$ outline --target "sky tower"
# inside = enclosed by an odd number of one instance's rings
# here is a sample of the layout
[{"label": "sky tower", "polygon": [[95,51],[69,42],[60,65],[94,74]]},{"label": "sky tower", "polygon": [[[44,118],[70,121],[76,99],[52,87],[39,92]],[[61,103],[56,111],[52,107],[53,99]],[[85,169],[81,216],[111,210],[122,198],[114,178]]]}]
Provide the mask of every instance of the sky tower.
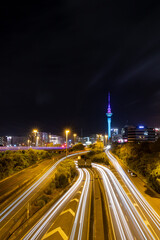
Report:
[{"label": "sky tower", "polygon": [[108,106],[106,116],[107,116],[108,126],[108,139],[112,138],[111,137],[111,120],[112,114],[110,104],[110,91],[108,94]]}]

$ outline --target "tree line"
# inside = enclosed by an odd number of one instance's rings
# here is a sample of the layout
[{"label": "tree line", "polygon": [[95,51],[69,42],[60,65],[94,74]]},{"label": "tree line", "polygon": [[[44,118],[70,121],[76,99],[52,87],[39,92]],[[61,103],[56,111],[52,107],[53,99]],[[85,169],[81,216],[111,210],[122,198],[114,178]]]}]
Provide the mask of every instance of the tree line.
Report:
[{"label": "tree line", "polygon": [[28,149],[30,150],[25,150],[19,151],[21,150],[15,151],[10,151],[0,152],[0,179],[3,179],[19,171],[32,165],[45,159],[49,159],[53,157],[54,153],[42,150],[38,150]]},{"label": "tree line", "polygon": [[123,162],[126,165],[131,169],[144,177],[150,186],[159,193],[160,193],[160,139],[159,139],[154,143],[145,142],[141,143],[127,143],[122,145],[114,143],[112,146],[112,152],[120,158]]}]

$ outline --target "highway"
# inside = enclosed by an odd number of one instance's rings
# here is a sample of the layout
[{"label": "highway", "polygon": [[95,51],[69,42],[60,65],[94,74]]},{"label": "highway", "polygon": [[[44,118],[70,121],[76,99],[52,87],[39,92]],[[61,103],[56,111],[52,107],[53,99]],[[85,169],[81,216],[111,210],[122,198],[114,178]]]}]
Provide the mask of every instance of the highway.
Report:
[{"label": "highway", "polygon": [[110,209],[111,217],[114,229],[116,239],[126,239],[130,240],[139,239],[146,239],[148,240],[155,239],[150,231],[145,224],[144,220],[141,217],[135,207],[130,200],[122,187],[117,179],[114,175],[107,167],[101,166],[97,164],[93,164],[93,168],[94,166],[99,172],[102,178],[108,201]]},{"label": "highway", "polygon": [[[58,240],[62,239],[67,240],[86,240],[91,239],[102,240],[106,239],[131,240],[156,240],[160,239],[160,219],[158,215],[151,207],[131,181],[117,161],[107,149],[106,153],[114,167],[109,168],[103,165],[92,163],[92,169],[86,168],[82,168],[78,169],[79,174],[77,180],[68,191],[55,202],[42,216],[28,232],[24,227],[17,239],[22,239],[27,240],[32,239]],[[6,229],[10,226],[10,220],[26,203],[32,195],[40,186],[61,161],[62,161],[66,158],[63,158],[58,161],[37,181],[6,208],[1,212],[0,227],[0,239],[4,239]],[[76,155],[75,153],[70,156]],[[108,232],[112,229],[111,233]]]},{"label": "highway", "polygon": [[65,240],[83,240],[94,239],[98,240],[111,239],[115,239],[112,237],[108,238],[110,230],[110,226],[103,217],[106,213],[104,208],[102,202],[103,197],[102,197],[100,189],[100,185],[97,184],[100,179],[97,178],[97,173],[93,170],[89,168],[88,169],[82,168],[83,169],[78,169],[79,173],[83,175],[83,179],[79,186],[76,184],[77,187],[73,186],[73,190],[69,190],[50,210],[46,213],[22,239],[27,240],[31,239],[60,240],[64,239]]},{"label": "highway", "polygon": [[[72,227],[72,231],[70,236],[70,240],[74,240],[75,239],[79,240],[82,239],[87,239],[87,230],[88,232],[87,226],[87,222],[85,226],[84,224],[85,220],[85,216],[87,220],[89,218],[86,215],[86,211],[87,201],[89,193],[90,183],[90,178],[91,180],[90,174],[88,170],[84,169],[86,175],[86,179],[81,195],[79,202],[79,203],[76,215],[73,226]],[[83,235],[83,238],[82,237]]]},{"label": "highway", "polygon": [[43,161],[26,168],[0,181],[0,211],[6,207],[10,203],[19,195],[28,188],[37,180],[60,158],[56,156],[55,158],[46,160]]},{"label": "highway", "polygon": [[[121,184],[121,183],[115,176],[110,169],[102,165],[92,163],[93,170],[85,169],[78,169],[79,173],[79,178],[77,182],[41,219],[27,234],[23,239],[25,240],[34,239],[56,240],[59,239],[81,240],[92,239],[102,239],[105,234],[104,231],[101,236],[95,235],[95,226],[94,226],[93,234],[91,239],[89,233],[90,226],[92,223],[89,208],[91,204],[91,195],[92,181],[95,176],[96,171],[97,172],[102,183],[105,194],[108,204],[110,215],[111,223],[114,233],[112,239],[133,240],[147,240],[160,239],[159,232],[155,232],[144,217],[143,212],[139,211],[137,204],[131,197]],[[103,232],[106,226],[103,218],[98,224],[104,225]],[[97,219],[95,219],[96,214],[92,220],[96,226]],[[76,202],[78,204],[73,206],[72,201]],[[80,192],[79,198],[74,196]],[[99,216],[102,212],[98,212]],[[81,186],[82,191],[79,190]],[[102,209],[103,213],[104,209]]]},{"label": "highway", "polygon": [[[121,184],[125,190],[125,192],[123,193],[127,194],[129,200],[126,201],[130,201],[130,206],[132,203],[132,208],[136,210],[141,219],[149,231],[148,234],[150,231],[150,238],[149,236],[145,239],[160,239],[160,217],[148,203],[142,195],[134,185],[128,177],[125,172],[122,168],[118,162],[107,149],[106,152],[106,153],[109,159],[112,163],[119,174],[123,182]],[[105,168],[105,173],[106,171],[108,175],[109,174],[109,170]],[[119,189],[121,189],[121,187],[119,184]],[[144,229],[142,227],[143,231],[144,233]],[[113,176],[111,177],[113,178],[115,177]],[[124,201],[125,200],[121,201],[124,202]],[[111,172],[110,175],[111,176]]]},{"label": "highway", "polygon": [[[49,177],[53,174],[53,172],[59,163],[66,159],[66,157],[64,157],[60,159],[52,166],[34,183],[26,190],[21,194],[11,203],[4,209],[0,212],[0,239],[5,239],[6,235],[7,232],[7,235],[9,230],[13,225],[14,227],[16,217],[21,210],[26,207],[26,205],[37,191],[41,188],[41,186],[47,182]],[[80,153],[76,153],[74,154],[68,155],[68,157],[72,157]]]},{"label": "highway", "polygon": [[[89,204],[88,200],[90,195],[89,196],[90,186],[90,174],[88,170],[84,169],[78,169],[79,173],[78,179],[74,185],[53,205],[50,209],[34,226],[23,238],[24,240],[35,239],[60,239],[54,234],[60,233],[62,236],[70,235],[70,239],[87,239],[86,235],[87,231],[86,231],[84,223],[86,218],[88,217],[86,208]],[[62,217],[63,217],[67,214],[69,214],[67,221],[67,224],[63,224],[62,228],[58,225],[57,229],[55,226],[55,222],[56,218],[60,218],[60,224],[62,225],[63,221]],[[71,202],[75,201],[77,204],[77,210],[75,206],[73,211],[73,202],[72,205],[72,210],[71,207]],[[74,216],[74,220],[68,222],[68,219]],[[70,228],[66,228],[65,234],[64,229],[68,224]],[[81,196],[75,196],[79,194]],[[76,209],[76,215],[74,214]],[[68,237],[64,238],[68,240]],[[71,234],[70,229],[72,229]],[[70,206],[67,206],[68,203]],[[82,191],[79,190],[82,189]]]}]

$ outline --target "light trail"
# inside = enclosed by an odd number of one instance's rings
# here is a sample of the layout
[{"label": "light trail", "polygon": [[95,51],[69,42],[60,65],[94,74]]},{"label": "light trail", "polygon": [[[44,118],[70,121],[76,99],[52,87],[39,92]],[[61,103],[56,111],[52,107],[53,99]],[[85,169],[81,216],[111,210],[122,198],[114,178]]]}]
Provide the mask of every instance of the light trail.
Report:
[{"label": "light trail", "polygon": [[[72,229],[71,235],[70,236],[70,240],[76,240],[74,239],[81,240],[82,238],[83,226],[85,214],[87,200],[89,191],[90,183],[90,174],[87,169],[82,169],[85,171],[86,175],[86,179],[82,192],[79,203],[78,208],[76,214],[76,215]],[[78,235],[77,238],[75,238],[76,234],[76,229],[79,227],[78,231]],[[78,221],[79,219],[79,225],[78,227]]]},{"label": "light trail", "polygon": [[150,224],[151,228],[152,226],[152,231],[156,232],[160,239],[160,217],[154,210],[142,195],[131,181],[128,177],[125,172],[120,165],[116,159],[116,158],[113,157],[109,151],[106,151],[106,153],[108,157],[113,164],[117,171],[118,171],[122,178],[129,190],[132,194],[133,197],[135,201],[143,212],[147,220]]},{"label": "light trail", "polygon": [[[1,222],[10,214],[19,207],[20,204],[23,203],[28,196],[39,186],[40,186],[40,185],[55,169],[59,163],[66,159],[66,157],[64,157],[62,158],[55,163],[44,175],[39,179],[30,187],[23,193],[14,201],[7,207],[2,211],[0,213],[1,219],[0,217],[0,222]],[[80,154],[81,153],[77,153],[69,155],[68,154],[67,158],[70,157]]]},{"label": "light trail", "polygon": [[57,201],[54,205],[41,219],[27,234],[23,239],[25,240],[32,239],[41,239],[42,235],[44,235],[47,231],[50,226],[51,222],[52,222],[54,217],[59,214],[63,207],[64,208],[67,203],[72,197],[79,188],[82,182],[84,175],[83,170],[79,169],[78,168],[79,173],[79,177],[75,184]]},{"label": "light trail", "polygon": [[[7,151],[7,150],[11,151],[26,150],[32,149],[39,150],[64,150],[67,148],[61,147],[35,147],[31,146],[31,147],[24,146],[22,147],[0,147],[0,151]],[[69,146],[68,149],[70,148]]]},{"label": "light trail", "polygon": [[130,240],[135,239],[135,238],[140,240],[143,239],[147,240],[160,239],[158,238],[154,238],[152,234],[145,224],[143,220],[134,206],[124,190],[117,179],[111,171],[107,168],[103,166],[97,164],[93,164],[94,167],[98,170],[102,177],[104,186],[105,188],[106,194],[110,207],[110,211],[114,228],[115,234],[117,239],[125,239]]}]

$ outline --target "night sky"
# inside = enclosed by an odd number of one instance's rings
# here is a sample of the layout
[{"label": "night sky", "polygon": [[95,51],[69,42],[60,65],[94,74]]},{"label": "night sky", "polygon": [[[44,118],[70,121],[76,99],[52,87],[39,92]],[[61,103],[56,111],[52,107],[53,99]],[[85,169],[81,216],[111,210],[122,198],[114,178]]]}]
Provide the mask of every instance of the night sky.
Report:
[{"label": "night sky", "polygon": [[59,0],[55,1],[39,1],[39,5],[25,5],[22,0],[20,4],[3,4],[0,8],[0,85],[1,112],[0,121],[0,135],[23,135],[27,133],[35,126],[42,131],[48,131],[59,135],[67,127],[80,134],[82,128],[84,136],[94,133],[104,133],[107,126],[105,114],[107,105],[107,92],[111,91],[112,123],[112,127],[122,127],[126,124],[145,124],[149,126],[160,126],[160,3],[148,0],[144,1],[94,0],[89,2],[85,0],[68,0],[64,1]]}]

